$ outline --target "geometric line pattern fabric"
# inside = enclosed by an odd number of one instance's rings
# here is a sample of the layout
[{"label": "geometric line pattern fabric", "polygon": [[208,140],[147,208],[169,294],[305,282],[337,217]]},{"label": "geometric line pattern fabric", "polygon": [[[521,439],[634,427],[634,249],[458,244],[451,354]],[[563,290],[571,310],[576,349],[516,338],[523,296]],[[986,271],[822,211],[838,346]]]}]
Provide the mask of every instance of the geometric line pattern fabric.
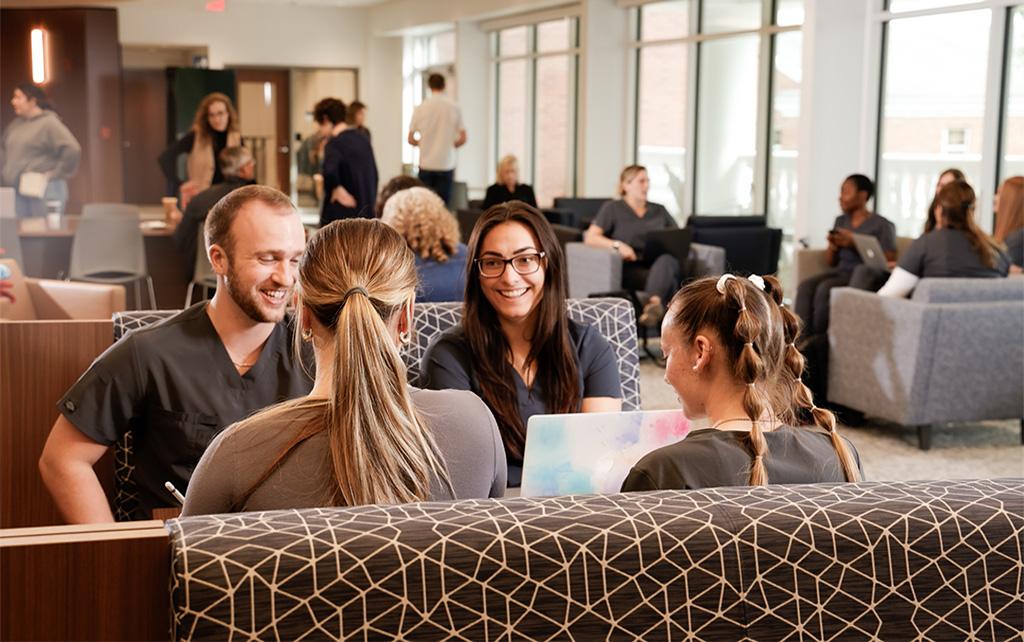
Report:
[{"label": "geometric line pattern fabric", "polygon": [[444,502],[204,516],[170,521],[175,636],[180,639],[354,639],[877,640],[1018,640],[1024,627],[1024,479],[719,488],[706,490]]},{"label": "geometric line pattern fabric", "polygon": [[[623,396],[623,410],[640,410],[639,359],[634,311],[628,300],[617,298],[591,298],[587,299],[568,299],[567,304],[567,315],[572,320],[593,325],[610,344],[616,356]],[[417,304],[414,309],[414,336],[412,342],[403,348],[403,358],[407,367],[409,381],[416,385],[421,373],[420,365],[429,345],[439,336],[461,322],[462,303],[457,302]]]}]

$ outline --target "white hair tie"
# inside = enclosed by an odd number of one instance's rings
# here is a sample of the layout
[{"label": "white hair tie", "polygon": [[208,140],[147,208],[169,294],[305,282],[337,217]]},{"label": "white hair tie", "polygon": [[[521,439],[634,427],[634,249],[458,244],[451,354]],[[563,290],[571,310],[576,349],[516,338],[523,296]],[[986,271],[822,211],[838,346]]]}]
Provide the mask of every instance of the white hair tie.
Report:
[{"label": "white hair tie", "polygon": [[717,282],[716,286],[716,290],[721,294],[726,294],[725,286],[727,282],[731,279],[738,278],[733,275],[729,273],[726,273],[721,276]]},{"label": "white hair tie", "polygon": [[762,276],[752,274],[746,278],[750,281],[762,291],[766,291],[766,285],[764,280]]}]

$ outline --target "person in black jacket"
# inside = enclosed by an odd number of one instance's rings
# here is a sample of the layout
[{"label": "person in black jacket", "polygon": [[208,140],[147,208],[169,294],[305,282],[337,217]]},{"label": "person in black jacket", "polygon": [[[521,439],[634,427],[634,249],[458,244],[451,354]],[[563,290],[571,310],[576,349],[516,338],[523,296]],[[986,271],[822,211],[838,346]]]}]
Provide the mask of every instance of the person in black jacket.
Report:
[{"label": "person in black jacket", "polygon": [[499,162],[497,168],[496,183],[488,187],[483,205],[484,209],[513,200],[519,200],[533,207],[538,207],[533,189],[529,184],[518,183],[518,163],[515,155],[506,155]]},{"label": "person in black jacket", "polygon": [[200,231],[203,227],[209,211],[225,196],[236,189],[254,183],[255,163],[251,153],[247,148],[239,146],[225,148],[218,157],[218,167],[224,178],[223,182],[215,184],[194,196],[189,202],[173,234],[174,241],[183,258],[186,278],[191,280],[193,276]]},{"label": "person in black jacket", "polygon": [[365,218],[374,218],[378,181],[378,172],[372,147],[368,138],[355,129],[348,126],[345,120],[346,106],[341,100],[334,98],[324,98],[314,108],[314,120],[319,124],[321,133],[329,137],[324,147],[322,171],[324,194],[320,223],[322,227],[335,220],[360,217]]},{"label": "person in black jacket", "polygon": [[[224,178],[218,164],[219,154],[226,148],[242,145],[238,115],[229,97],[222,93],[214,92],[204,97],[197,108],[191,130],[160,154],[158,161],[168,183],[167,196],[176,196],[180,189],[182,207],[186,207],[191,198],[212,185],[223,182]],[[187,181],[181,182],[177,169],[178,156],[187,153]]]}]

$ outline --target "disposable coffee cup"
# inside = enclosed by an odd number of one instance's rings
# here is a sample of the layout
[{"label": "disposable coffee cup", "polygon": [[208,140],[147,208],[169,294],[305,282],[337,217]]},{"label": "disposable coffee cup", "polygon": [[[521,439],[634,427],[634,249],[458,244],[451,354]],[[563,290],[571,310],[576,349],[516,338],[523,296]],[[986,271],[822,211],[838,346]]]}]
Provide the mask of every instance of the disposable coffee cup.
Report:
[{"label": "disposable coffee cup", "polygon": [[170,223],[173,219],[173,214],[177,208],[177,197],[163,197],[161,201],[164,211],[166,221]]}]

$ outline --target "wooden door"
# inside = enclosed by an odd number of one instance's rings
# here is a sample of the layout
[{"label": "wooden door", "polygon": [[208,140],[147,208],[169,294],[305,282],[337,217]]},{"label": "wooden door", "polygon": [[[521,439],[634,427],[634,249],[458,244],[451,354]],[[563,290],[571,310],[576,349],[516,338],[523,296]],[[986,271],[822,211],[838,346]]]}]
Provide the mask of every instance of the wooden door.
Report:
[{"label": "wooden door", "polygon": [[292,152],[289,137],[290,89],[289,69],[235,68],[237,105],[243,139],[252,150],[256,159],[257,178],[260,182],[277,188],[287,194],[291,193],[290,173]]},{"label": "wooden door", "polygon": [[122,74],[123,118],[124,200],[128,203],[157,205],[165,194],[165,181],[157,161],[166,144],[167,116],[167,82],[165,70],[160,69],[125,69]]}]

